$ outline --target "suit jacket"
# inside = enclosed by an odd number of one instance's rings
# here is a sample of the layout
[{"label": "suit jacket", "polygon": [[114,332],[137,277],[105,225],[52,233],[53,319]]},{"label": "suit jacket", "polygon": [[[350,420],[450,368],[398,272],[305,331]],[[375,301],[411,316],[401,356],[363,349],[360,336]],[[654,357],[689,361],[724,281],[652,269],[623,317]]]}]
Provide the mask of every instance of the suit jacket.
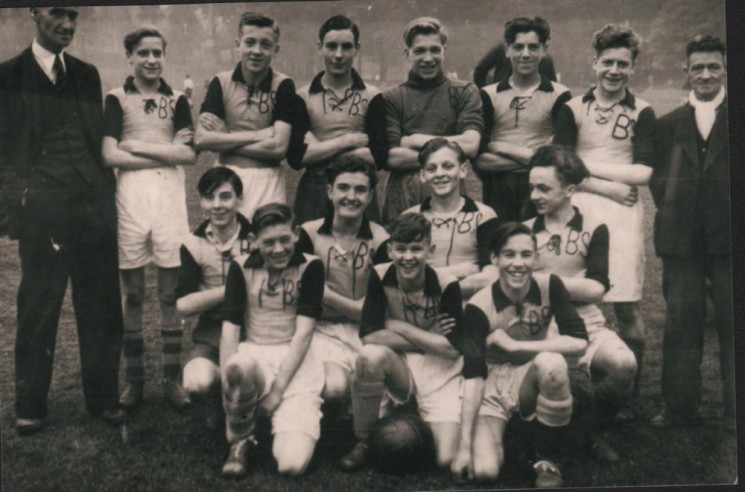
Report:
[{"label": "suit jacket", "polygon": [[696,124],[693,107],[688,103],[666,115],[658,120],[658,153],[650,187],[657,209],[654,226],[654,244],[658,255],[686,256],[692,254],[692,245],[696,234],[703,234],[707,254],[731,254],[729,156],[728,150],[727,103],[726,99],[718,109],[716,119],[707,143],[708,148],[702,163],[700,157],[697,143],[700,138]]},{"label": "suit jacket", "polygon": [[[44,75],[29,47],[19,55],[0,64],[0,235],[7,234],[13,236],[18,227],[20,201],[31,171],[41,152],[42,123],[45,117],[45,109],[39,96],[42,91],[39,74]],[[113,171],[103,166],[101,154],[102,128],[102,98],[100,77],[95,67],[64,52],[67,82],[76,84],[81,119],[84,123],[86,138],[92,155],[101,171],[113,185],[114,181]]]}]

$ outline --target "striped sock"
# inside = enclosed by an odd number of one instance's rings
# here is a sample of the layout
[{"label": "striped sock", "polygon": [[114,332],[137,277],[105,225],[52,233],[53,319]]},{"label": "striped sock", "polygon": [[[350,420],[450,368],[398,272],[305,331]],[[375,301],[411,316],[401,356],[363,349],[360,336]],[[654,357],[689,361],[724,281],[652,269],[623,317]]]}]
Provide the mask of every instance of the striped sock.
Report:
[{"label": "striped sock", "polygon": [[123,349],[125,373],[125,380],[132,382],[140,382],[144,381],[144,341],[141,329],[136,331],[125,331],[123,338]]},{"label": "striped sock", "polygon": [[182,344],[183,330],[179,328],[177,329],[166,329],[165,327],[161,330],[162,350],[162,364],[164,378],[179,381],[181,370],[181,362]]}]

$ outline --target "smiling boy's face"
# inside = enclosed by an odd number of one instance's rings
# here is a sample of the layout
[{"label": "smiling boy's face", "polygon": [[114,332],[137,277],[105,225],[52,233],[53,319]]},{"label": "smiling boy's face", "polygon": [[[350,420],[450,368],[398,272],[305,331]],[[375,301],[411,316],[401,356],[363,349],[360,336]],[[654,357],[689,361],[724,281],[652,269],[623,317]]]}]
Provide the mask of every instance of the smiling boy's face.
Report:
[{"label": "smiling boy's face", "polygon": [[517,291],[523,290],[529,282],[534,268],[536,256],[536,249],[534,240],[529,234],[517,234],[510,237],[500,251],[498,255],[493,256],[493,262],[498,267],[500,276],[500,283],[504,290]]}]

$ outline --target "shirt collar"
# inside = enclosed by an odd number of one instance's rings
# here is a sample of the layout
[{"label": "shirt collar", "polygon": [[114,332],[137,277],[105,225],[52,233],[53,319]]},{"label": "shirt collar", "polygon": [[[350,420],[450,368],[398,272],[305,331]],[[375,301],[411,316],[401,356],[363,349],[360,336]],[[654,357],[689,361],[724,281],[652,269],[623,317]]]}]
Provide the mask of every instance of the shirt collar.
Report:
[{"label": "shirt collar", "polygon": [[[173,96],[173,90],[166,82],[163,78],[160,78],[160,83],[157,91],[166,96]],[[123,87],[125,92],[139,92],[134,83],[134,76],[128,76],[125,81]]]},{"label": "shirt collar", "polygon": [[[463,206],[460,210],[460,212],[478,212],[478,207],[473,199],[468,197],[464,196],[465,201]],[[423,211],[431,210],[431,197],[427,197],[420,206],[420,211],[425,212]]]},{"label": "shirt collar", "polygon": [[[437,274],[430,266],[425,266],[425,278],[423,290],[425,296],[432,297],[438,297],[442,294],[441,289]],[[387,286],[395,288],[400,288],[396,274],[396,268],[395,263],[391,263],[382,280],[383,286]]]},{"label": "shirt collar", "polygon": [[[544,92],[554,92],[554,87],[550,80],[545,77],[541,74],[541,81],[536,90],[540,90]],[[496,91],[497,93],[511,89],[512,87],[509,82],[509,75],[497,84]]]},{"label": "shirt collar", "polygon": [[[31,49],[35,58],[46,75],[52,78],[53,74],[53,65],[55,60],[56,54],[43,47],[35,38],[32,43]],[[67,70],[64,54],[64,50],[60,52],[60,57],[65,70]]]},{"label": "shirt collar", "polygon": [[[321,225],[317,231],[320,234],[331,236],[333,223],[334,211],[333,207],[328,207],[328,210]],[[356,237],[359,239],[363,239],[370,240],[374,238],[371,230],[369,219],[363,214],[361,225]]]},{"label": "shirt collar", "polygon": [[[322,71],[315,76],[310,85],[309,90],[310,94],[314,94],[322,92],[326,90],[322,83],[322,79],[326,71]],[[360,76],[353,67],[351,70],[352,83],[351,87],[353,90],[360,91],[364,90],[366,86],[364,82]]]},{"label": "shirt collar", "polygon": [[[249,221],[241,213],[237,213],[237,218],[239,225],[239,229],[238,238],[243,240],[248,238],[248,236],[251,230],[251,225]],[[194,231],[194,235],[202,238],[206,238],[207,230],[208,225],[210,224],[210,220],[206,220]]]},{"label": "shirt collar", "polygon": [[[583,216],[577,208],[573,206],[574,212],[575,212],[572,218],[567,222],[566,226],[580,233],[583,229]],[[546,230],[545,224],[545,220],[543,215],[538,215],[535,220],[532,227],[532,232],[535,234],[542,231]]]},{"label": "shirt collar", "polygon": [[695,108],[699,107],[704,108],[708,107],[717,109],[724,101],[726,92],[724,84],[722,85],[719,92],[717,94],[711,101],[701,101],[696,98],[694,93],[692,90],[689,94],[689,104]]},{"label": "shirt collar", "polygon": [[433,79],[427,80],[423,79],[417,75],[410,71],[407,80],[402,85],[410,87],[414,89],[423,90],[432,88],[440,86],[448,80],[446,76],[442,71]]},{"label": "shirt collar", "polygon": [[[498,280],[492,284],[492,299],[495,307],[498,312],[503,310],[512,305],[516,305],[516,303],[509,299],[500,287],[500,281]],[[531,277],[529,290],[523,302],[524,303],[529,303],[535,305],[541,305],[542,302],[540,289],[535,279]]]},{"label": "shirt collar", "polygon": [[[272,88],[273,72],[272,68],[270,66],[267,73],[260,83],[256,86],[260,91],[265,92],[270,92]],[[247,85],[243,76],[242,69],[242,64],[243,63],[239,62],[232,74],[232,81]]]},{"label": "shirt collar", "polygon": [[[636,110],[635,97],[631,91],[627,88],[625,88],[625,97],[617,104],[624,105],[633,110]],[[594,101],[596,99],[594,94],[595,86],[593,86],[583,95],[582,100],[583,103],[590,101]]]},{"label": "shirt collar", "polygon": [[[253,250],[250,254],[248,258],[245,262],[243,266],[246,268],[262,268],[265,262],[263,258],[258,250]],[[288,264],[288,268],[299,265],[306,262],[305,256],[302,252],[297,249],[296,248]]]}]

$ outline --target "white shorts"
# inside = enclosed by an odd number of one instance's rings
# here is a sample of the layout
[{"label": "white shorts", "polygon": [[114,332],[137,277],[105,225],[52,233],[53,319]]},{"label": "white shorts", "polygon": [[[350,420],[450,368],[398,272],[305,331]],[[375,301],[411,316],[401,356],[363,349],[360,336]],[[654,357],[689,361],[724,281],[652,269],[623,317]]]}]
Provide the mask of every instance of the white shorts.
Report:
[{"label": "white shorts", "polygon": [[324,363],[333,363],[340,366],[350,373],[354,373],[355,363],[356,357],[362,347],[362,343],[359,337],[359,324],[350,322],[344,323],[317,320],[316,327],[312,341],[314,352],[320,361]]},{"label": "white shorts", "polygon": [[[320,422],[322,415],[320,408],[322,403],[321,393],[324,383],[323,367],[314,354],[311,346],[304,359],[284,393],[282,401],[272,417],[272,434],[287,432],[298,432],[306,434],[316,440],[320,437]],[[264,398],[269,392],[277,376],[280,366],[284,360],[289,349],[289,344],[267,345],[260,345],[242,341],[238,348],[238,353],[247,355],[256,360],[265,379],[265,388],[259,399]]]},{"label": "white shorts", "polygon": [[407,353],[400,356],[408,367],[410,379],[410,390],[405,399],[401,399],[387,391],[387,398],[395,404],[400,405],[409,401],[412,396],[416,398],[418,413],[425,422],[460,422],[462,403],[463,379],[461,374],[463,361],[462,357],[452,360],[432,354]]},{"label": "white shorts", "polygon": [[185,192],[184,170],[179,166],[177,167],[121,171],[117,172],[117,192],[119,268],[124,270],[143,267],[151,262],[162,268],[174,268],[180,266],[180,248],[183,238],[188,232],[188,223]]},{"label": "white shorts", "polygon": [[[488,375],[485,382],[484,394],[478,415],[498,418],[506,422],[514,414],[520,414],[519,403],[519,394],[521,386],[532,365],[532,360],[522,365],[516,365],[508,363],[500,364],[488,364]],[[534,413],[528,416],[520,415],[525,420],[531,420],[535,417]]]},{"label": "white shorts", "polygon": [[280,167],[256,168],[242,168],[235,166],[227,166],[238,174],[242,181],[243,185],[243,195],[242,204],[239,210],[239,212],[252,222],[254,212],[263,205],[271,203],[277,203],[286,204],[286,188],[284,176]]}]

